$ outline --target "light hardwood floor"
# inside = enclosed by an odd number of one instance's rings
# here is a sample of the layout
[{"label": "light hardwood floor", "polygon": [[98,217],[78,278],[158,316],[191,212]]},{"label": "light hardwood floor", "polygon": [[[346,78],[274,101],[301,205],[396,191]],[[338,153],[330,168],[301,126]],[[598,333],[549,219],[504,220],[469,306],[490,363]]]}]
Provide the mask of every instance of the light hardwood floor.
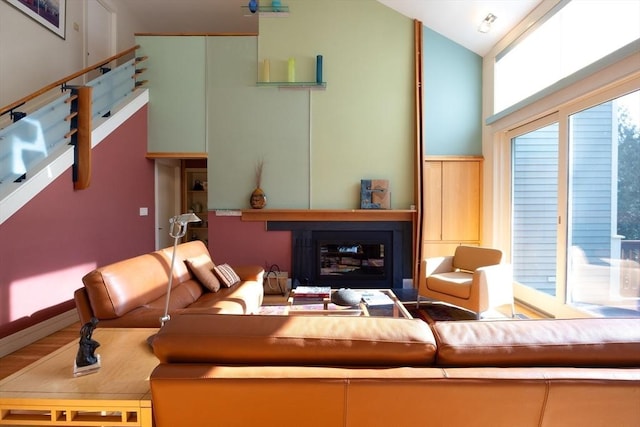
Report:
[{"label": "light hardwood floor", "polygon": [[79,340],[80,322],[71,325],[10,354],[0,358],[0,380],[12,374],[56,350],[61,347],[75,340]]}]

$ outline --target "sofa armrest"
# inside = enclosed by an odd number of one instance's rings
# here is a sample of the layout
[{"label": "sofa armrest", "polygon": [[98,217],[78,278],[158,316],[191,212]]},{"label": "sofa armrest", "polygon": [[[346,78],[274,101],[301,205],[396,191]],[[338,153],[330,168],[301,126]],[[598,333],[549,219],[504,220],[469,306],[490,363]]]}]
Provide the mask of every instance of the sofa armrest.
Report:
[{"label": "sofa armrest", "polygon": [[264,270],[261,266],[255,265],[243,265],[241,266],[233,266],[233,270],[238,274],[242,281],[254,281],[262,283],[263,280]]},{"label": "sofa armrest", "polygon": [[440,257],[433,257],[425,259],[425,278],[435,274],[453,271],[453,256],[442,256]]},{"label": "sofa armrest", "polygon": [[74,299],[77,311],[81,324],[83,325],[91,320],[94,316],[88,296],[86,289],[84,287],[77,289],[74,293]]}]

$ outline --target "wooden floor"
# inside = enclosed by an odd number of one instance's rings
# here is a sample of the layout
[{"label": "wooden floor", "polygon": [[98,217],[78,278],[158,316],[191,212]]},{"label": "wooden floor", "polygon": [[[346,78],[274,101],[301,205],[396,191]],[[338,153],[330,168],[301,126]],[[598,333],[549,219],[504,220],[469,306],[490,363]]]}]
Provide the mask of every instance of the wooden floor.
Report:
[{"label": "wooden floor", "polygon": [[[79,339],[80,323],[75,323],[36,342],[12,353],[4,357],[0,358],[0,380],[27,366],[32,363],[63,346],[71,342]],[[516,304],[516,312],[523,314],[530,318],[541,318],[539,314],[523,306]],[[287,300],[286,298],[275,296],[265,296],[265,304],[277,304]]]},{"label": "wooden floor", "polygon": [[0,380],[12,374],[56,350],[61,347],[71,342],[79,339],[80,323],[78,322],[35,342],[4,357],[0,358]]}]

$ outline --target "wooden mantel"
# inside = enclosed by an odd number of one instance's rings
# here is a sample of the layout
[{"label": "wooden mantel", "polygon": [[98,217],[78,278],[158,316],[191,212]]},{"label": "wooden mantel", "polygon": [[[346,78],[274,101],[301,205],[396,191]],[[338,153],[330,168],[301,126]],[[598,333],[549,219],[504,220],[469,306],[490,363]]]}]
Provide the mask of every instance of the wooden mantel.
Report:
[{"label": "wooden mantel", "polygon": [[417,211],[413,210],[391,210],[369,209],[335,210],[309,209],[311,210],[299,209],[250,209],[241,211],[241,217],[242,221],[405,221],[412,222]]}]

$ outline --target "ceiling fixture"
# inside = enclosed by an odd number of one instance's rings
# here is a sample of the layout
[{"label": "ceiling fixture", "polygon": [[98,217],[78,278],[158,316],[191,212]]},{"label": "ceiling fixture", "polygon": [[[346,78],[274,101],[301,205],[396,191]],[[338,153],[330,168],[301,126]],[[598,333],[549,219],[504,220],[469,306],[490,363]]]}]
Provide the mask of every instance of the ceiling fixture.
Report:
[{"label": "ceiling fixture", "polygon": [[497,18],[494,14],[490,13],[489,13],[480,24],[478,28],[478,31],[482,33],[488,33],[490,30],[493,23]]}]

